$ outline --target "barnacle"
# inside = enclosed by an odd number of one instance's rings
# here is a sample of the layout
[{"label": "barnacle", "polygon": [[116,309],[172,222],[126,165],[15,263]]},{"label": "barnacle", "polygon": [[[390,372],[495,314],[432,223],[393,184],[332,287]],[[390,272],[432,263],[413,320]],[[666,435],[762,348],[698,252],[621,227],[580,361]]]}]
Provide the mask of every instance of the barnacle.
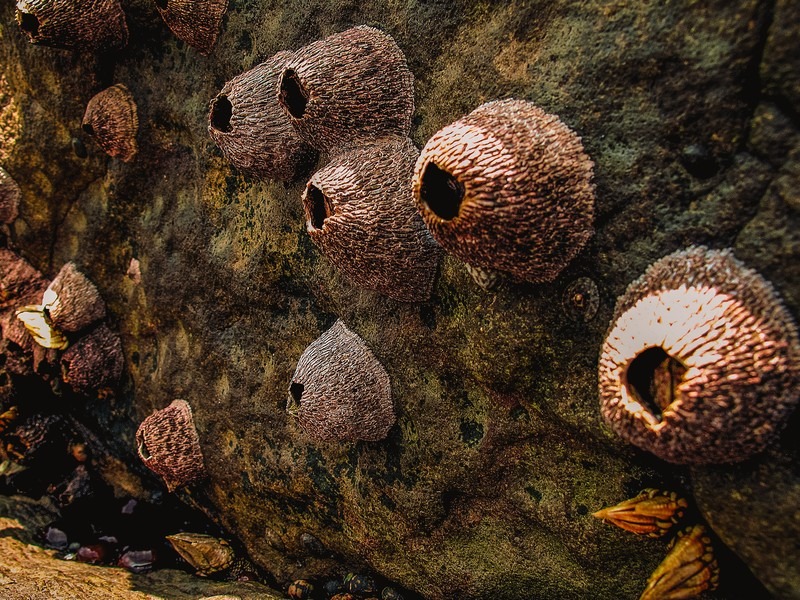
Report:
[{"label": "barnacle", "polygon": [[136,139],[138,131],[138,113],[134,99],[127,87],[123,84],[116,84],[98,93],[88,102],[81,126],[85,132],[93,137],[98,144],[109,156],[118,157],[125,162],[131,162],[139,150]]},{"label": "barnacle", "polygon": [[209,54],[216,42],[223,17],[228,7],[228,0],[155,0],[156,6],[165,23],[177,37],[204,54]]},{"label": "barnacle", "polygon": [[18,320],[23,324],[25,328],[37,344],[45,348],[63,350],[68,347],[69,342],[65,335],[60,331],[52,327],[45,314],[43,305],[27,305],[16,310],[15,314]]},{"label": "barnacle", "polygon": [[592,515],[614,524],[621,528],[634,533],[651,537],[660,537],[666,534],[683,516],[688,505],[687,501],[674,492],[668,492],[648,487],[635,497],[624,501],[616,505],[604,508]]},{"label": "barnacle", "polygon": [[564,311],[572,320],[582,322],[588,322],[596,315],[600,302],[600,294],[596,283],[590,277],[580,277],[569,284],[565,289],[562,295],[562,306]]},{"label": "barnacle", "polygon": [[17,218],[18,214],[21,195],[21,191],[18,185],[4,169],[0,166],[0,224],[10,224]]},{"label": "barnacle", "polygon": [[73,262],[68,262],[60,270],[43,295],[42,300],[42,309],[46,318],[53,328],[59,331],[71,333],[80,331],[95,322],[105,317],[106,313],[105,304],[96,287],[86,276],[79,271]]},{"label": "barnacle", "polygon": [[233,563],[235,556],[233,549],[227,541],[205,534],[185,532],[165,536],[166,538],[181,557],[193,567],[202,575],[209,575],[229,568]]},{"label": "barnacle", "polygon": [[491,269],[475,266],[465,263],[465,268],[475,283],[482,289],[486,291],[490,291],[495,289],[503,282],[503,275],[501,272]]},{"label": "barnacle", "polygon": [[29,303],[38,303],[44,290],[49,283],[39,271],[32,266],[24,259],[12,251],[5,248],[0,248],[0,311]]},{"label": "barnacle", "polygon": [[85,393],[113,385],[118,381],[122,373],[124,358],[120,337],[106,326],[101,324],[90,333],[82,337],[61,356],[62,380],[73,388],[76,392]]},{"label": "barnacle", "polygon": [[89,2],[78,2],[74,0],[18,0],[16,4],[16,19],[19,26],[32,43],[66,49],[91,51],[125,47],[128,40],[128,31],[124,13],[118,0],[93,0]]}]

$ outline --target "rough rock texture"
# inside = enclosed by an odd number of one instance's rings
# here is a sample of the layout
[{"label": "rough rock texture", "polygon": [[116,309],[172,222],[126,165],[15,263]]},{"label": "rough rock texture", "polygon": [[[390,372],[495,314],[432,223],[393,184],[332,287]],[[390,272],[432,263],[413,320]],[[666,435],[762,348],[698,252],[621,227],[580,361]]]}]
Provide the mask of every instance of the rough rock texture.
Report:
[{"label": "rough rock texture", "polygon": [[[645,540],[594,519],[590,513],[653,487],[691,492],[714,530],[769,589],[783,597],[797,596],[800,578],[790,565],[800,564],[792,522],[800,501],[792,491],[776,511],[766,494],[747,494],[747,526],[740,526],[741,505],[726,501],[747,485],[759,490],[775,458],[761,457],[765,467],[713,468],[709,485],[618,440],[602,424],[597,401],[596,361],[616,297],[655,260],[691,243],[733,248],[737,257],[772,281],[796,319],[800,310],[800,143],[796,88],[796,1],[714,0],[707,2],[457,2],[230,2],[214,52],[204,60],[164,29],[152,0],[126,2],[131,42],[121,55],[85,56],[30,45],[16,27],[12,2],[0,4],[0,164],[19,184],[24,195],[10,240],[49,278],[69,259],[83,265],[108,304],[110,326],[121,333],[127,362],[123,386],[112,402],[92,399],[82,412],[121,460],[143,477],[145,490],[161,485],[135,458],[135,425],[174,397],[190,402],[210,478],[193,486],[191,500],[213,512],[282,585],[298,577],[371,569],[430,599],[636,598],[666,553],[666,540]],[[492,293],[479,289],[459,262],[446,257],[429,302],[404,304],[352,287],[316,252],[305,231],[300,182],[289,187],[241,177],[225,160],[206,132],[206,107],[225,82],[283,49],[292,50],[358,23],[379,26],[397,40],[416,79],[416,110],[411,135],[419,147],[436,131],[488,100],[513,96],[530,100],[577,132],[596,167],[596,235],[554,282],[540,285],[505,283]],[[300,354],[339,317],[366,341],[391,377],[398,422],[384,441],[319,448],[297,434],[284,410],[287,387]],[[112,159],[82,137],[79,123],[88,98],[116,82],[130,87],[140,111],[139,155],[128,165]],[[587,321],[569,319],[561,299],[569,283],[586,275],[599,287],[597,315]],[[710,597],[766,597],[733,554],[720,559],[720,589]],[[795,418],[773,456],[786,456],[800,428]],[[782,489],[796,490],[800,477],[794,468],[776,473]],[[140,262],[141,284],[125,276],[132,257]],[[315,535],[323,549],[302,544],[303,532]]]}]

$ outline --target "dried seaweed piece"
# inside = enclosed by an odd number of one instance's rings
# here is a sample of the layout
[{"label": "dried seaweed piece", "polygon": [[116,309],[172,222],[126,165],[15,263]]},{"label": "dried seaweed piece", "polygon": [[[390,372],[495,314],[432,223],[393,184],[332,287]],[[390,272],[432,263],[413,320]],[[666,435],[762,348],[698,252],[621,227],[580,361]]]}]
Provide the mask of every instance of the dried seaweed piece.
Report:
[{"label": "dried seaweed piece", "polygon": [[188,403],[182,400],[174,400],[169,406],[152,414],[143,421],[137,431],[136,437],[139,454],[146,466],[163,478],[169,491],[205,477],[205,468],[198,437],[193,421],[191,408]]},{"label": "dried seaweed piece", "polygon": [[104,318],[106,314],[106,306],[95,285],[84,275],[79,271],[73,262],[68,262],[62,268],[46,290],[42,298],[42,305],[44,314],[52,326],[59,331],[71,333],[77,332]]},{"label": "dried seaweed piece", "polygon": [[209,54],[215,45],[221,25],[222,19],[228,7],[228,0],[155,0],[156,6],[167,26],[177,37],[205,55]]},{"label": "dried seaweed piece", "polygon": [[117,157],[126,162],[131,162],[139,150],[136,139],[139,124],[136,104],[128,88],[122,84],[116,84],[96,94],[88,103],[82,122],[82,127],[85,132],[94,138],[100,147],[111,157]]},{"label": "dried seaweed piece", "polygon": [[279,52],[268,60],[228,81],[212,102],[208,120],[208,131],[227,159],[240,170],[256,177],[289,181],[308,173],[317,159],[317,152],[300,138],[278,102],[275,92],[279,76],[291,54],[287,52]]},{"label": "dried seaweed piece", "polygon": [[19,207],[21,196],[21,191],[15,180],[0,166],[0,224],[10,224],[16,219],[19,213]]},{"label": "dried seaweed piece", "polygon": [[227,541],[205,534],[182,532],[181,533],[165,536],[177,553],[202,575],[210,575],[229,568],[233,563],[235,556],[233,549]]},{"label": "dried seaweed piece", "polygon": [[82,337],[61,355],[62,380],[78,393],[86,394],[102,388],[115,385],[120,379],[124,364],[123,350],[120,337],[106,326],[102,324],[90,333]]},{"label": "dried seaweed piece", "polygon": [[437,268],[442,252],[427,230],[413,204],[410,191],[411,176],[418,151],[408,138],[383,138],[346,151],[334,157],[329,164],[312,176],[303,195],[307,230],[316,246],[355,285],[375,290],[394,299],[410,302],[427,300],[430,296]]},{"label": "dried seaweed piece", "polygon": [[73,0],[18,0],[16,4],[16,19],[20,28],[28,37],[31,43],[72,50],[91,51],[125,47],[128,41],[128,30],[123,10],[118,0],[96,0],[80,2]]},{"label": "dried seaweed piece", "polygon": [[332,327],[306,348],[299,361],[290,386],[287,408],[307,435],[318,441],[340,440],[345,441],[365,440],[376,441],[385,438],[395,419],[391,398],[391,387],[388,374],[360,337],[350,329],[339,319]]},{"label": "dried seaweed piece", "polygon": [[618,298],[613,319],[602,348],[599,366],[600,411],[612,430],[623,438],[669,462],[687,464],[727,463],[741,461],[763,449],[773,440],[798,401],[797,389],[800,384],[800,344],[796,326],[770,284],[758,274],[735,259],[730,251],[716,251],[701,247],[692,247],[658,260]]},{"label": "dried seaweed piece", "polygon": [[623,529],[637,534],[655,538],[661,537],[670,531],[684,515],[689,503],[675,492],[668,492],[648,487],[635,497],[624,501],[616,505],[604,508],[594,513],[595,517],[609,522]]},{"label": "dried seaweed piece", "polygon": [[580,138],[555,116],[548,114],[529,102],[520,100],[503,100],[483,104],[468,115],[439,131],[427,142],[416,164],[412,191],[426,224],[435,238],[445,249],[470,265],[508,272],[523,280],[541,282],[552,281],[583,247],[593,233],[594,188],[591,182],[593,163],[585,153]]},{"label": "dried seaweed piece", "polygon": [[391,36],[371,27],[358,26],[314,42],[296,51],[288,61],[280,76],[278,88],[278,99],[301,136],[311,145],[322,150],[329,150],[361,138],[393,134],[404,136],[408,134],[414,109],[414,79],[404,55]]}]

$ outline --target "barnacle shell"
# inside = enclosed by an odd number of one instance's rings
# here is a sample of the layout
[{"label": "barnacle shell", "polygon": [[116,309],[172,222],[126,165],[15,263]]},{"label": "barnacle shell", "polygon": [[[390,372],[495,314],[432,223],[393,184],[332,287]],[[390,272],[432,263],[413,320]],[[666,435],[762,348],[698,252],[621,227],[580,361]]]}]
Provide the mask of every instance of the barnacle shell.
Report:
[{"label": "barnacle shell", "polygon": [[13,308],[22,304],[39,302],[43,292],[49,283],[38,270],[33,267],[24,259],[12,251],[5,248],[0,248],[0,310]]},{"label": "barnacle shell", "polygon": [[279,78],[278,99],[300,134],[308,143],[322,150],[329,150],[362,137],[375,137],[388,134],[408,135],[414,110],[413,85],[414,79],[404,55],[391,36],[371,27],[358,26],[312,43],[296,51],[288,61]]},{"label": "barnacle shell", "polygon": [[599,366],[600,411],[614,433],[670,462],[696,464],[738,462],[763,449],[775,436],[797,403],[800,380],[800,344],[795,324],[768,282],[734,258],[730,251],[716,251],[694,246],[657,261],[619,297],[612,322],[603,346]]},{"label": "barnacle shell", "polygon": [[592,515],[607,521],[623,529],[638,534],[656,538],[665,535],[683,516],[688,505],[687,501],[674,492],[668,492],[648,487],[635,497],[624,501],[614,506],[603,508]]},{"label": "barnacle shell", "polygon": [[45,292],[42,298],[42,303],[44,314],[55,329],[70,333],[79,331],[106,316],[105,304],[96,287],[88,278],[79,271],[73,262],[68,262],[62,267]]},{"label": "barnacle shell", "polygon": [[45,314],[43,305],[28,305],[18,309],[15,313],[18,320],[22,323],[29,334],[38,345],[48,349],[64,350],[68,347],[69,342],[65,335],[60,331],[52,327]]},{"label": "barnacle shell", "polygon": [[120,337],[106,326],[101,324],[90,333],[82,337],[61,356],[62,380],[73,388],[76,392],[85,393],[116,384],[121,376],[124,363],[124,358]]},{"label": "barnacle shell", "polygon": [[445,249],[470,265],[508,272],[521,279],[535,282],[552,281],[593,235],[594,189],[591,182],[593,163],[585,153],[579,137],[558,119],[527,101],[510,99],[483,104],[468,115],[439,131],[425,145],[417,162],[413,182],[414,198],[431,233]]},{"label": "barnacle shell", "polygon": [[215,45],[223,17],[228,7],[228,0],[155,0],[158,11],[169,28],[176,36],[205,55],[209,54]]},{"label": "barnacle shell", "polygon": [[503,275],[501,272],[491,269],[479,267],[464,263],[465,268],[475,283],[482,289],[486,291],[490,291],[495,289],[503,282]]},{"label": "barnacle shell", "polygon": [[710,539],[704,526],[695,525],[681,532],[674,541],[668,554],[649,578],[645,589],[639,600],[674,600],[690,598],[700,595],[702,592],[716,589],[719,582],[719,570]]},{"label": "barnacle shell", "polygon": [[376,441],[385,438],[395,419],[391,398],[391,388],[388,374],[360,337],[350,329],[339,319],[330,329],[309,345],[300,358],[290,386],[287,410],[294,415],[302,429],[313,439],[321,441],[333,440],[352,441],[359,440]]},{"label": "barnacle shell", "polygon": [[118,0],[95,0],[81,2],[74,0],[18,0],[16,4],[16,20],[21,29],[28,37],[31,43],[66,49],[90,51],[124,47],[128,41],[128,31],[124,13]]},{"label": "barnacle shell", "polygon": [[89,101],[81,124],[85,132],[93,137],[100,147],[110,156],[119,158],[125,162],[130,162],[138,152],[136,137],[138,130],[138,116],[136,104],[128,88],[123,84],[116,84],[98,93]]},{"label": "barnacle shell", "polygon": [[409,139],[392,137],[369,142],[335,156],[325,167],[312,176],[303,195],[307,229],[312,240],[326,257],[342,271],[353,284],[377,291],[392,298],[403,301],[423,301],[429,299],[441,253],[414,207],[410,192],[411,175],[418,152]]},{"label": "barnacle shell", "polygon": [[0,166],[0,224],[10,224],[17,218],[21,196],[21,191],[18,185],[4,169]]},{"label": "barnacle shell", "polygon": [[296,580],[289,585],[287,592],[287,594],[291,600],[308,600],[311,598],[314,588],[313,584],[305,580]]},{"label": "barnacle shell", "polygon": [[166,538],[177,552],[201,575],[209,575],[229,568],[233,563],[235,556],[233,549],[227,541],[205,534],[183,532],[166,536]]},{"label": "barnacle shell", "polygon": [[587,277],[580,277],[569,284],[565,289],[562,295],[562,306],[564,311],[568,317],[575,321],[582,322],[588,322],[596,315],[600,302],[600,294],[596,283],[591,279]]},{"label": "barnacle shell", "polygon": [[182,400],[174,400],[170,405],[161,410],[156,411],[144,420],[138,428],[136,436],[139,455],[147,467],[163,477],[169,491],[173,490],[205,476],[205,468],[198,437],[193,421],[191,408],[188,403]]},{"label": "barnacle shell", "polygon": [[285,51],[278,53],[265,62],[237,76],[226,84],[212,102],[208,120],[209,134],[228,160],[239,169],[253,176],[284,181],[290,181],[307,172],[316,160],[318,154],[299,137],[286,114],[279,104],[275,92],[279,76],[291,54]]}]

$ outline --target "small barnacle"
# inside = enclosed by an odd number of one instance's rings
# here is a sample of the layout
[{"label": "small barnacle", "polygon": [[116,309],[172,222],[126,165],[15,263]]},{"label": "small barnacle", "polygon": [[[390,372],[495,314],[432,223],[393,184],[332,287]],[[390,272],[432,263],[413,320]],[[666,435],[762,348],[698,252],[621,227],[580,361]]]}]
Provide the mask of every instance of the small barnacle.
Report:
[{"label": "small barnacle", "polygon": [[87,394],[92,391],[116,384],[121,376],[124,363],[124,358],[120,337],[106,326],[102,324],[90,333],[82,337],[61,356],[62,380],[78,393]]},{"label": "small barnacle", "polygon": [[405,56],[391,36],[371,27],[358,26],[314,42],[298,50],[290,57],[280,75],[277,91],[278,100],[301,136],[311,145],[324,151],[347,144],[359,138],[391,134],[406,136],[410,130],[411,120],[414,110],[414,78],[408,67]]},{"label": "small barnacle", "polygon": [[171,31],[179,38],[205,55],[209,54],[215,45],[221,25],[222,19],[228,7],[228,0],[155,0],[156,6],[164,21]]},{"label": "small barnacle", "polygon": [[693,598],[705,591],[711,591],[717,588],[719,581],[719,569],[710,539],[704,525],[695,525],[679,533],[672,543],[669,553],[652,574],[648,580],[646,587],[639,600],[661,600]]},{"label": "small barnacle", "polygon": [[0,224],[10,224],[17,218],[19,211],[19,207],[21,196],[21,191],[18,185],[4,169],[0,166]]},{"label": "small barnacle", "polygon": [[624,501],[614,506],[604,508],[594,513],[595,517],[609,522],[621,528],[634,533],[656,538],[665,535],[683,516],[688,505],[687,501],[674,492],[668,492],[648,487],[635,497]]},{"label": "small barnacle", "polygon": [[28,37],[31,43],[72,50],[92,51],[124,47],[128,41],[128,30],[123,10],[118,0],[93,0],[89,2],[77,2],[73,0],[17,0],[16,5],[16,19],[20,28]]},{"label": "small barnacle", "polygon": [[309,600],[312,596],[315,587],[308,580],[296,580],[290,584],[287,591],[287,595],[293,600]]},{"label": "small barnacle", "polygon": [[183,532],[166,536],[166,538],[181,557],[193,567],[201,575],[210,575],[229,568],[233,563],[235,556],[233,549],[227,541],[209,535],[197,533]]},{"label": "small barnacle", "polygon": [[289,181],[309,172],[317,157],[317,153],[299,137],[280,105],[275,94],[278,78],[291,54],[284,51],[278,53],[265,62],[239,75],[225,84],[219,94],[212,100],[208,121],[209,134],[228,160],[239,169],[256,177]]},{"label": "small barnacle", "polygon": [[588,277],[580,277],[569,284],[565,289],[562,296],[562,306],[564,311],[568,317],[575,321],[584,322],[590,321],[596,314],[599,307],[600,300],[600,296],[598,288],[595,282]]},{"label": "small barnacle", "polygon": [[475,283],[482,289],[486,291],[491,291],[497,288],[503,281],[503,274],[499,271],[482,267],[477,267],[464,263],[465,268]]},{"label": "small barnacle", "polygon": [[73,262],[69,262],[64,265],[45,291],[42,298],[42,308],[45,316],[53,328],[63,332],[72,333],[77,332],[102,319],[106,314],[106,306],[95,285],[83,274],[79,271]]},{"label": "small barnacle", "polygon": [[140,261],[135,258],[131,258],[128,268],[126,272],[126,276],[136,285],[141,284],[141,270]]},{"label": "small barnacle", "polygon": [[182,400],[175,400],[163,410],[157,410],[143,421],[137,430],[136,437],[139,455],[147,467],[163,477],[169,491],[205,477],[205,468],[198,437],[193,421],[191,408],[188,403]]},{"label": "small barnacle", "polygon": [[618,298],[613,319],[602,349],[599,365],[600,412],[613,431],[623,438],[669,462],[687,464],[727,463],[741,461],[764,449],[774,439],[799,399],[796,391],[800,382],[800,342],[795,324],[769,282],[734,258],[730,251],[716,251],[695,246],[658,260]]},{"label": "small barnacle", "polygon": [[315,440],[324,441],[332,440],[351,441],[359,440],[376,441],[385,438],[395,419],[391,398],[391,387],[388,374],[361,338],[350,329],[339,319],[332,327],[306,348],[299,361],[290,386],[287,409],[295,418],[305,433]]},{"label": "small barnacle", "polygon": [[127,87],[122,84],[116,84],[98,93],[89,101],[83,118],[82,125],[84,132],[93,137],[99,146],[111,157],[118,157],[125,162],[131,162],[139,150],[136,139],[139,124],[137,109],[134,99]]},{"label": "small barnacle", "polygon": [[368,142],[337,155],[322,169],[313,175],[303,194],[307,231],[320,251],[356,285],[377,291],[396,300],[411,302],[427,300],[430,296],[441,252],[414,207],[410,192],[411,175],[418,151],[408,138],[383,138]]},{"label": "small barnacle", "polygon": [[472,266],[508,272],[520,279],[535,282],[550,282],[578,254],[592,234],[594,208],[593,163],[585,153],[580,138],[554,115],[548,114],[528,101],[510,99],[483,104],[468,115],[442,129],[427,142],[416,164],[413,182],[414,198],[431,233],[445,249]]}]

